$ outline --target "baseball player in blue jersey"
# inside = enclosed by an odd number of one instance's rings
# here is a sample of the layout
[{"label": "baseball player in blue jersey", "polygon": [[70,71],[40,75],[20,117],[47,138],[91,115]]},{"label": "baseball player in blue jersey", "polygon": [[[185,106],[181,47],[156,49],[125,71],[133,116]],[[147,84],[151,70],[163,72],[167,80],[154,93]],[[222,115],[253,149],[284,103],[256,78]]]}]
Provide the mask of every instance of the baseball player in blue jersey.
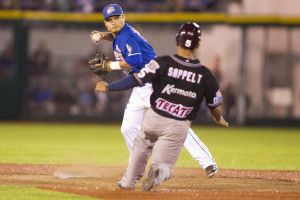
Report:
[{"label": "baseball player in blue jersey", "polygon": [[[121,7],[116,4],[110,4],[103,9],[104,23],[109,32],[92,31],[90,35],[93,42],[96,43],[104,39],[113,42],[113,48],[116,61],[109,61],[107,65],[108,71],[115,70],[122,70],[127,73],[139,72],[149,61],[156,58],[156,54],[150,44],[143,38],[139,32],[125,22],[125,15]],[[134,140],[140,131],[145,114],[148,108],[150,108],[150,97],[153,91],[151,83],[147,83],[139,87],[134,87],[124,113],[121,131],[130,152],[130,161],[133,150],[133,144]],[[189,130],[184,145],[187,150],[195,160],[197,160],[202,167],[206,172],[206,174],[209,178],[215,175],[218,171],[217,166],[211,154],[206,146],[190,128]]]}]

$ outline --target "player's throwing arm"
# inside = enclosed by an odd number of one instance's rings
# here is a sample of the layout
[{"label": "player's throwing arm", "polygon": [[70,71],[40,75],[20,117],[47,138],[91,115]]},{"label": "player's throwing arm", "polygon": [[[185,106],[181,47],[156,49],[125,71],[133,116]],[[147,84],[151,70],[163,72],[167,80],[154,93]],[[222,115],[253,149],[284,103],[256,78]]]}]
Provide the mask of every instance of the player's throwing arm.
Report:
[{"label": "player's throwing arm", "polygon": [[93,30],[90,35],[90,37],[93,43],[94,42],[96,44],[98,44],[101,40],[105,39],[103,40],[113,41],[113,37],[112,33],[108,32],[101,32],[94,30]]}]

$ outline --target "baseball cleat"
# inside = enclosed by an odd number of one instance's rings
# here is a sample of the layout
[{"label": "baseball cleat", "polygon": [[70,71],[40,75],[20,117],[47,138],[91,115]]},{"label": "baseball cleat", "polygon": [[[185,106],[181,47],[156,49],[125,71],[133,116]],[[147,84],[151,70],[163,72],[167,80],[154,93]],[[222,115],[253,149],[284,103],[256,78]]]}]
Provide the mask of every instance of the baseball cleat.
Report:
[{"label": "baseball cleat", "polygon": [[118,188],[123,189],[134,189],[136,187],[126,187],[122,186],[120,182],[118,184]]},{"label": "baseball cleat", "polygon": [[118,187],[122,189],[124,189],[126,188],[122,186],[121,183],[118,183]]},{"label": "baseball cleat", "polygon": [[206,174],[208,178],[211,178],[218,173],[218,169],[216,165],[211,165],[206,168],[205,169]]},{"label": "baseball cleat", "polygon": [[154,163],[153,162],[150,166],[150,169],[145,180],[143,181],[142,186],[142,191],[148,191],[150,190],[155,186],[159,172],[159,168],[158,164]]}]

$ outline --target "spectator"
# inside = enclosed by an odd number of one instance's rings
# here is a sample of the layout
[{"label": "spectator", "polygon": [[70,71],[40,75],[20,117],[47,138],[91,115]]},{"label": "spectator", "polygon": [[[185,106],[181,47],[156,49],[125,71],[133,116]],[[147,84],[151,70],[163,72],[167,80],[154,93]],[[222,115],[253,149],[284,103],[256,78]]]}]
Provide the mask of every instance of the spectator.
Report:
[{"label": "spectator", "polygon": [[163,5],[163,10],[161,11],[171,12],[173,11],[178,12],[182,12],[184,9],[185,1],[187,0],[175,0],[175,4],[173,0],[165,0],[164,7]]},{"label": "spectator", "polygon": [[12,42],[8,42],[0,56],[0,78],[6,78],[12,76],[13,72],[13,44]]},{"label": "spectator", "polygon": [[125,108],[120,102],[123,102],[123,93],[118,91],[118,92],[111,93],[107,94],[109,95],[109,99],[108,103],[109,113],[118,114],[118,113],[122,113]]},{"label": "spectator", "polygon": [[35,112],[37,112],[44,113],[45,111],[49,114],[53,114],[54,110],[53,101],[53,94],[51,90],[48,86],[48,81],[46,77],[44,76],[39,76],[38,79],[36,86],[30,91],[29,98],[29,105],[31,110]]},{"label": "spectator", "polygon": [[16,10],[20,8],[19,1],[17,0],[2,0],[1,4],[0,2],[0,7],[3,9],[7,9]]},{"label": "spectator", "polygon": [[93,108],[96,102],[96,97],[94,93],[93,87],[93,83],[90,78],[87,78],[83,77],[80,81],[79,79],[78,86],[77,103],[79,107],[82,114],[88,115],[88,116],[93,114]]},{"label": "spectator", "polygon": [[60,12],[68,12],[73,11],[74,3],[73,1],[67,0],[55,0],[55,4],[54,2],[56,10]]},{"label": "spectator", "polygon": [[[94,95],[96,95],[95,101],[94,112],[97,115],[101,115],[105,113],[107,113],[108,109],[109,98],[107,94],[105,93],[99,93]],[[93,84],[97,83],[99,81],[99,77],[97,76],[93,76],[92,79]]]},{"label": "spectator", "polygon": [[55,4],[54,0],[43,0],[43,4],[40,9],[46,11],[51,11],[55,10]]},{"label": "spectator", "polygon": [[[107,107],[107,112],[113,114],[123,113],[124,108],[125,110],[124,102],[125,104],[127,103],[127,99],[125,98],[125,94],[124,92],[120,92],[116,91],[118,92],[110,93],[106,94],[108,98]],[[116,80],[120,79],[124,77],[124,72],[116,70],[109,73],[105,80],[110,81]]]},{"label": "spectator", "polygon": [[140,0],[128,0],[125,2],[127,3],[122,6],[122,7],[129,12],[134,12],[145,11],[145,7],[144,9],[142,5],[144,5],[138,1]]},{"label": "spectator", "polygon": [[94,12],[94,2],[95,4],[94,0],[76,0],[75,7],[76,7],[75,11],[80,12],[86,13],[90,13]]},{"label": "spectator", "polygon": [[215,4],[216,4],[217,0],[186,0],[185,2],[184,11],[192,12],[196,12],[203,11],[211,7]]},{"label": "spectator", "polygon": [[107,94],[103,93],[98,93],[97,95],[96,93],[97,101],[95,106],[95,110],[97,114],[101,114],[107,110],[108,98]]},{"label": "spectator", "polygon": [[72,106],[75,104],[75,99],[73,95],[71,93],[69,88],[68,88],[66,83],[61,83],[58,87],[54,94],[54,98],[53,98],[55,105],[57,114],[69,114],[71,111]]},{"label": "spectator", "polygon": [[21,7],[21,9],[26,10],[38,10],[42,7],[41,6],[42,1],[30,0],[19,0],[19,3]]},{"label": "spectator", "polygon": [[225,116],[228,117],[232,117],[233,113],[232,114],[234,107],[235,109],[236,101],[236,94],[234,88],[232,84],[230,84],[225,88],[224,93],[225,110]]},{"label": "spectator", "polygon": [[220,85],[220,90],[222,91],[224,88],[224,82],[223,73],[221,67],[221,59],[219,55],[218,54],[215,58],[215,62],[213,70],[212,70],[216,78]]},{"label": "spectator", "polygon": [[44,75],[48,73],[49,63],[50,65],[50,60],[51,56],[49,50],[48,50],[45,42],[41,41],[38,45],[36,50],[35,50],[31,59],[30,72],[31,75],[38,75],[36,76]]}]

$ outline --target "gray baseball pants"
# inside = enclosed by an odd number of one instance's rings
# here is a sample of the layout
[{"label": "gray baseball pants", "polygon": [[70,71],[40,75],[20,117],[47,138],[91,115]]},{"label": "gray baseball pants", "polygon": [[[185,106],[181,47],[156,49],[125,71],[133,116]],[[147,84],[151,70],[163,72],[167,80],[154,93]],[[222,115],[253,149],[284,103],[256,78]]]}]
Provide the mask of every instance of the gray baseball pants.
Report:
[{"label": "gray baseball pants", "polygon": [[152,163],[157,163],[159,167],[159,174],[155,185],[158,185],[164,181],[170,178],[172,171],[181,151],[189,129],[191,122],[187,120],[177,120],[170,118],[164,117],[158,114],[149,108],[146,113],[143,123],[141,132],[137,135],[134,141],[133,153],[128,167],[124,175],[119,183],[122,187],[129,188],[135,188],[135,185],[139,179],[143,176],[147,162],[153,150]]}]

